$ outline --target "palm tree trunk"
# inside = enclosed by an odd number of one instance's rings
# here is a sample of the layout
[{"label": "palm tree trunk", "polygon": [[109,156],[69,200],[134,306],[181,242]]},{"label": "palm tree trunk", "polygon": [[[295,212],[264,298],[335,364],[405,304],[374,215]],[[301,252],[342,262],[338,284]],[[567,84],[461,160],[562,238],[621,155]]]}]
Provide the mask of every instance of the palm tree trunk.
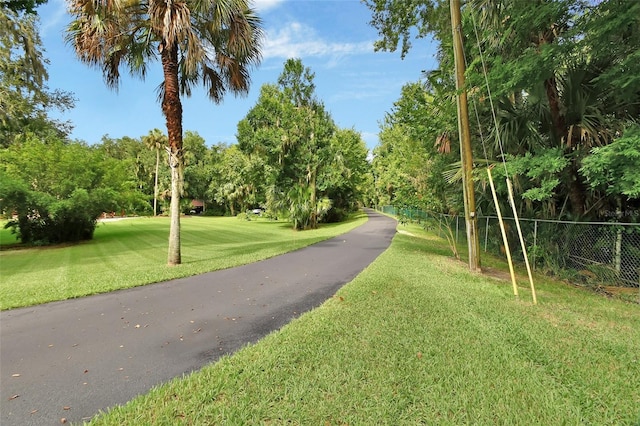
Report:
[{"label": "palm tree trunk", "polygon": [[[560,146],[564,145],[565,152],[568,156],[573,148],[574,141],[570,140],[562,140],[568,137],[569,130],[567,125],[566,118],[561,109],[561,101],[555,76],[544,81],[545,90],[549,106],[552,124],[552,133],[557,142]],[[572,157],[568,171],[569,177],[567,184],[568,195],[571,202],[572,213],[577,216],[582,216],[584,213],[584,208],[586,199],[584,187],[581,176],[578,172],[579,166],[575,157]],[[552,31],[547,31],[539,38],[539,46],[553,42],[555,37]]]},{"label": "palm tree trunk", "polygon": [[170,233],[169,237],[168,266],[181,264],[180,223],[180,198],[182,187],[183,154],[182,149],[182,108],[179,94],[178,75],[178,49],[175,43],[168,46],[164,41],[161,46],[161,57],[164,75],[164,97],[162,103],[162,109],[165,116],[167,126],[169,146],[169,160],[171,173]]},{"label": "palm tree trunk", "polygon": [[585,194],[586,192],[579,170],[578,160],[574,157],[570,159],[570,163],[568,167],[568,195],[571,205],[571,210],[575,219],[575,217],[583,217],[585,212],[586,198]]},{"label": "palm tree trunk", "polygon": [[557,143],[561,144],[563,137],[567,136],[565,118],[561,112],[560,103],[561,103],[557,87],[556,79],[553,77],[544,81],[544,85],[551,116],[553,136],[557,139]]},{"label": "palm tree trunk", "polygon": [[170,220],[169,248],[168,255],[168,266],[180,265],[181,261],[180,221],[180,194],[182,186],[181,181],[182,171],[180,165],[180,160],[178,155],[173,150],[170,154],[171,184]]},{"label": "palm tree trunk", "polygon": [[556,79],[552,77],[544,82],[546,94],[549,105],[553,131],[553,136],[564,149],[566,155],[570,156],[570,164],[567,170],[567,189],[572,211],[574,215],[579,217],[583,215],[586,201],[585,190],[579,171],[578,160],[571,154],[575,144],[580,142],[573,140],[562,140],[568,138],[569,130],[567,125],[565,116],[561,113],[561,102],[557,87]]}]

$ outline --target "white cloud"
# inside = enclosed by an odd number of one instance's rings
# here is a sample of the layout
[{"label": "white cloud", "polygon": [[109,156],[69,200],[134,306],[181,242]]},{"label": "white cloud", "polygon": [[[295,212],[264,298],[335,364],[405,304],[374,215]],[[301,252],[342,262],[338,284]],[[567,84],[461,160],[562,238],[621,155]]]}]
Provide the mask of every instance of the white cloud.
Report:
[{"label": "white cloud", "polygon": [[373,52],[373,42],[369,41],[356,43],[342,42],[332,42],[322,39],[313,28],[297,22],[291,22],[285,27],[278,29],[268,29],[266,32],[266,37],[263,48],[263,55],[264,59],[276,58],[285,59],[291,58],[322,57],[326,57],[330,58],[329,67],[335,65],[339,59],[345,56],[363,54],[369,53]]},{"label": "white cloud", "polygon": [[39,30],[42,37],[45,37],[52,30],[59,30],[64,25],[65,25],[69,18],[67,15],[67,6],[65,0],[52,0],[38,8],[38,13],[40,17],[40,26]]},{"label": "white cloud", "polygon": [[264,11],[278,7],[280,4],[284,3],[284,0],[253,0],[253,7],[260,12],[264,12]]},{"label": "white cloud", "polygon": [[407,81],[398,77],[394,76],[394,72],[370,71],[364,71],[357,73],[345,73],[341,75],[341,79],[344,83],[344,89],[331,94],[329,101],[333,102],[337,102],[358,100],[363,101],[369,99],[380,99],[395,95],[400,92],[401,88]]},{"label": "white cloud", "polygon": [[374,147],[378,145],[379,142],[379,138],[378,133],[366,132],[361,132],[362,139],[364,140],[367,146],[370,151],[368,157],[371,156],[371,158],[373,157],[373,153],[371,152]]}]

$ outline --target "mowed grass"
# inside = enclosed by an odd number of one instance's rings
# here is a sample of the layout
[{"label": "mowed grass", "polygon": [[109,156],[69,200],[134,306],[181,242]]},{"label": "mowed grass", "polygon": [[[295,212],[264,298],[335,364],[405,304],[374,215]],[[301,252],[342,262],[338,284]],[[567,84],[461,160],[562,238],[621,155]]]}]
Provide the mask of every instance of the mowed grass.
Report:
[{"label": "mowed grass", "polygon": [[[301,232],[292,231],[290,223],[261,219],[249,221],[226,217],[186,217],[181,220],[182,266],[167,267],[169,218],[137,218],[99,223],[93,240],[75,245],[7,250],[0,251],[0,309],[8,309],[79,297],[173,279],[245,264],[282,254],[346,232],[366,222],[366,215],[360,213],[344,223],[322,225],[319,229]],[[15,242],[15,238],[4,229],[0,235],[0,242],[4,245]]]},{"label": "mowed grass", "polygon": [[514,299],[510,282],[470,273],[465,264],[449,258],[446,242],[414,226],[400,227],[414,235],[397,234],[390,248],[353,281],[345,286],[332,299],[257,343],[185,377],[171,381],[121,407],[117,407],[91,421],[92,425],[283,425],[415,425],[419,424],[616,425],[637,425],[640,420],[640,311],[638,305],[604,297],[537,276],[538,306],[531,305],[527,279],[520,281],[521,300]]}]

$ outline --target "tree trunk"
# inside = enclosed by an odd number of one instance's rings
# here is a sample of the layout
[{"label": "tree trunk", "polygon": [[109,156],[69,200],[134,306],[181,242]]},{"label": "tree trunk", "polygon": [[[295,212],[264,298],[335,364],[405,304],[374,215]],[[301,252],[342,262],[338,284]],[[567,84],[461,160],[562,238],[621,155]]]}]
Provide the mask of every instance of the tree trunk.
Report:
[{"label": "tree trunk", "polygon": [[[569,129],[567,125],[565,114],[563,114],[561,101],[555,77],[552,77],[544,81],[544,86],[550,112],[552,124],[552,134],[559,146],[563,146],[566,155],[569,155],[574,148],[576,141],[568,139]],[[570,159],[571,163],[568,170],[567,194],[571,203],[571,207],[572,213],[578,217],[584,215],[584,210],[586,198],[584,185],[578,172],[579,166],[575,157]],[[539,40],[539,46],[544,44],[553,42],[554,38],[552,31],[547,31]]]},{"label": "tree trunk", "polygon": [[178,46],[174,43],[170,45],[163,41],[161,45],[161,55],[164,77],[164,96],[162,102],[162,109],[165,116],[168,134],[169,148],[169,160],[171,171],[171,181],[170,228],[168,258],[168,266],[181,264],[180,223],[180,199],[182,188],[183,153],[182,132],[182,109],[179,92],[178,75]]},{"label": "tree trunk", "polygon": [[566,119],[561,110],[561,102],[557,87],[556,79],[553,77],[544,81],[545,91],[549,105],[552,123],[552,134],[559,145],[563,147],[565,154],[570,156],[570,164],[567,171],[567,188],[569,199],[571,203],[571,210],[574,215],[578,217],[583,216],[585,204],[585,189],[579,173],[579,166],[575,157],[570,155],[579,141],[568,139],[569,130],[566,121]]},{"label": "tree trunk", "polygon": [[579,167],[577,163],[578,160],[575,157],[570,159],[570,163],[568,173],[568,195],[571,206],[571,210],[574,215],[574,218],[582,217],[585,212],[586,197],[585,196],[585,188],[579,173]]},{"label": "tree trunk", "polygon": [[560,107],[560,100],[555,77],[552,77],[544,81],[544,86],[549,106],[552,123],[552,133],[554,138],[556,138],[558,144],[562,144],[563,139],[567,134],[566,123]]},{"label": "tree trunk", "polygon": [[172,266],[181,264],[180,218],[180,195],[182,187],[182,179],[181,156],[170,147],[169,150],[169,159],[171,174],[171,191],[170,214],[170,228],[168,258],[168,265]]}]

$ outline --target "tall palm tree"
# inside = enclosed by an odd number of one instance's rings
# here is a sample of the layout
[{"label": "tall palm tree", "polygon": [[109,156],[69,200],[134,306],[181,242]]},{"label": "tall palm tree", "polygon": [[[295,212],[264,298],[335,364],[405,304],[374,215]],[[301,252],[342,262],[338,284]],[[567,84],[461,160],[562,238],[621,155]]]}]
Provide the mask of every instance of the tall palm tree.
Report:
[{"label": "tall palm tree", "polygon": [[81,61],[101,68],[107,85],[115,89],[119,81],[121,65],[126,64],[131,74],[145,78],[148,63],[160,57],[164,79],[159,90],[159,97],[167,128],[169,160],[172,181],[170,213],[171,219],[168,260],[169,265],[181,264],[180,239],[180,194],[183,178],[182,115],[181,95],[189,96],[194,85],[201,82],[212,100],[219,104],[227,90],[246,95],[250,84],[249,69],[260,62],[260,46],[262,38],[261,21],[248,5],[248,0],[69,0],[70,13],[74,18],[68,28],[67,40],[73,45]]},{"label": "tall palm tree", "polygon": [[160,156],[160,151],[168,145],[168,140],[167,136],[163,134],[160,130],[156,128],[149,132],[148,136],[143,136],[142,139],[146,146],[150,149],[156,151],[156,161],[154,183],[154,197],[153,204],[154,216],[158,215],[157,214],[157,207],[158,185],[158,179]]}]

